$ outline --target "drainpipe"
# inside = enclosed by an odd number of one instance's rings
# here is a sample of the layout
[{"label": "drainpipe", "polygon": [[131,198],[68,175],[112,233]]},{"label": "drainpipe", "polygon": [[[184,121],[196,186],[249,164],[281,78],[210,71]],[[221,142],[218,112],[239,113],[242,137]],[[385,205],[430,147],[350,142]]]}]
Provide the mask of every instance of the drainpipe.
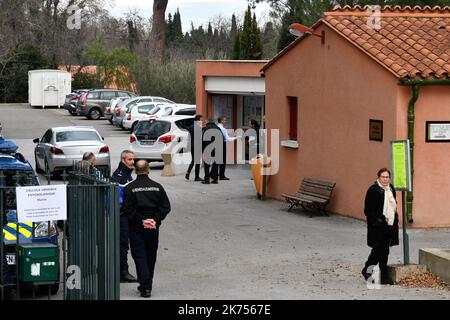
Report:
[{"label": "drainpipe", "polygon": [[408,114],[408,138],[410,142],[411,178],[411,192],[407,192],[407,214],[408,222],[413,223],[412,209],[413,201],[413,185],[414,167],[413,163],[414,153],[414,123],[415,117],[414,108],[419,96],[420,86],[433,85],[450,85],[450,79],[446,80],[406,80],[401,82],[402,85],[411,86],[412,90],[412,95],[409,103]]}]

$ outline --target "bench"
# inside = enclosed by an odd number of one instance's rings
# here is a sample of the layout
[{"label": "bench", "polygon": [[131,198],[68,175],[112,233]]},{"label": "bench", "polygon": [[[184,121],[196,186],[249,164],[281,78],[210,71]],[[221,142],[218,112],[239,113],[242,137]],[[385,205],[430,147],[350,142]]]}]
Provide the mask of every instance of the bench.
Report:
[{"label": "bench", "polygon": [[304,178],[299,188],[298,192],[294,195],[283,193],[282,195],[290,205],[288,212],[290,212],[294,206],[298,206],[301,205],[304,210],[308,212],[307,208],[311,209],[310,217],[312,217],[314,211],[317,211],[318,213],[322,212],[327,215],[325,208],[331,199],[331,195],[336,183],[335,182],[319,180],[310,178]]}]

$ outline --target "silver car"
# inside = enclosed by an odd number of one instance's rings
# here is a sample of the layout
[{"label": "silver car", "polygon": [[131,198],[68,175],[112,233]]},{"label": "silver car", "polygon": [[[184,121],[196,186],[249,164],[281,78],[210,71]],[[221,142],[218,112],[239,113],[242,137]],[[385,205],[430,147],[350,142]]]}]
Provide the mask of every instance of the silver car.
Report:
[{"label": "silver car", "polygon": [[66,169],[72,168],[74,164],[81,160],[84,152],[93,152],[96,158],[96,167],[105,174],[109,175],[110,169],[110,156],[109,147],[103,141],[104,139],[94,127],[73,126],[69,127],[57,127],[48,129],[41,139],[37,138],[32,141],[36,143],[35,152],[35,161],[36,171],[41,172],[60,172]]}]

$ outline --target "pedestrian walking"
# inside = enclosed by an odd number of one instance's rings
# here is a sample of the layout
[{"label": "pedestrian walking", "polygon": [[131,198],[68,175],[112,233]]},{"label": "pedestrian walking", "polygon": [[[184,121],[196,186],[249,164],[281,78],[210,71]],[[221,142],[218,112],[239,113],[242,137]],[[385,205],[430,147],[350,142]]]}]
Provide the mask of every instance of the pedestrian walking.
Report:
[{"label": "pedestrian walking", "polygon": [[260,131],[260,127],[259,123],[255,120],[251,119],[249,123],[250,129],[252,130],[250,135],[249,138],[250,155],[256,156],[260,153],[259,150]]},{"label": "pedestrian walking", "polygon": [[189,133],[190,140],[190,150],[192,159],[185,176],[186,179],[189,180],[190,174],[195,165],[195,177],[194,181],[204,181],[204,179],[200,178],[200,170],[202,147],[202,130],[203,124],[202,115],[196,115],[194,118],[194,123],[190,126],[187,129]]},{"label": "pedestrian walking", "polygon": [[394,284],[388,279],[387,266],[389,251],[390,247],[399,244],[398,225],[398,215],[396,210],[397,206],[396,199],[396,193],[394,187],[390,184],[391,172],[386,168],[381,168],[377,174],[377,179],[374,183],[367,191],[365,198],[365,203],[364,212],[367,218],[367,245],[372,248],[371,252],[362,271],[363,276],[366,280],[372,275],[368,271],[371,266],[379,265],[381,284]]},{"label": "pedestrian walking", "polygon": [[229,178],[225,176],[226,162],[227,155],[226,150],[226,143],[229,142],[233,141],[237,139],[237,137],[230,137],[225,126],[227,122],[227,118],[225,117],[219,117],[218,119],[218,123],[217,125],[221,131],[223,135],[223,158],[220,164],[219,165],[219,179],[222,180],[230,180]]},{"label": "pedestrian walking", "polygon": [[119,194],[120,214],[120,282],[137,282],[137,279],[129,273],[128,259],[129,243],[129,230],[128,219],[123,210],[123,191],[126,185],[133,180],[132,173],[134,169],[134,152],[127,150],[121,151],[121,158],[117,168],[114,172],[111,179],[114,182],[119,184]]},{"label": "pedestrian walking", "polygon": [[[203,130],[203,136],[202,140],[204,169],[205,176],[204,179],[203,184],[218,184],[219,172],[218,161],[217,157],[220,157],[220,149],[222,149],[223,143],[223,136],[221,131],[219,127],[215,124],[213,120],[209,120],[205,127]],[[207,147],[211,153],[206,152]]]},{"label": "pedestrian walking", "polygon": [[170,203],[164,188],[158,183],[148,177],[150,170],[148,162],[144,160],[138,160],[135,165],[136,179],[127,185],[124,190],[123,203],[123,209],[128,218],[129,224],[131,253],[136,265],[139,286],[138,287],[141,297],[150,297],[152,289],[154,270],[157,254],[159,235],[159,227],[171,209]]}]

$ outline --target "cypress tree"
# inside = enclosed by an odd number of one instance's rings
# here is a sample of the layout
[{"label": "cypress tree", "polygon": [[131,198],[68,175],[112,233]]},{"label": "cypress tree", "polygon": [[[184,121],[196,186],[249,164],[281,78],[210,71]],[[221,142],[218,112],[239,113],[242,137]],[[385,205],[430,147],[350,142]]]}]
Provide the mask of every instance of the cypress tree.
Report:
[{"label": "cypress tree", "polygon": [[234,38],[233,48],[232,57],[233,60],[240,60],[241,58],[241,33],[238,31],[237,31]]},{"label": "cypress tree", "polygon": [[182,24],[181,20],[181,16],[178,8],[177,7],[177,11],[174,15],[173,22],[173,29],[174,39],[182,39],[183,37]]},{"label": "cypress tree", "polygon": [[252,54],[252,59],[259,60],[261,59],[263,50],[262,47],[261,34],[257,24],[256,17],[255,13],[254,15],[253,13],[252,28],[252,39],[253,37],[252,49],[253,53]]}]

